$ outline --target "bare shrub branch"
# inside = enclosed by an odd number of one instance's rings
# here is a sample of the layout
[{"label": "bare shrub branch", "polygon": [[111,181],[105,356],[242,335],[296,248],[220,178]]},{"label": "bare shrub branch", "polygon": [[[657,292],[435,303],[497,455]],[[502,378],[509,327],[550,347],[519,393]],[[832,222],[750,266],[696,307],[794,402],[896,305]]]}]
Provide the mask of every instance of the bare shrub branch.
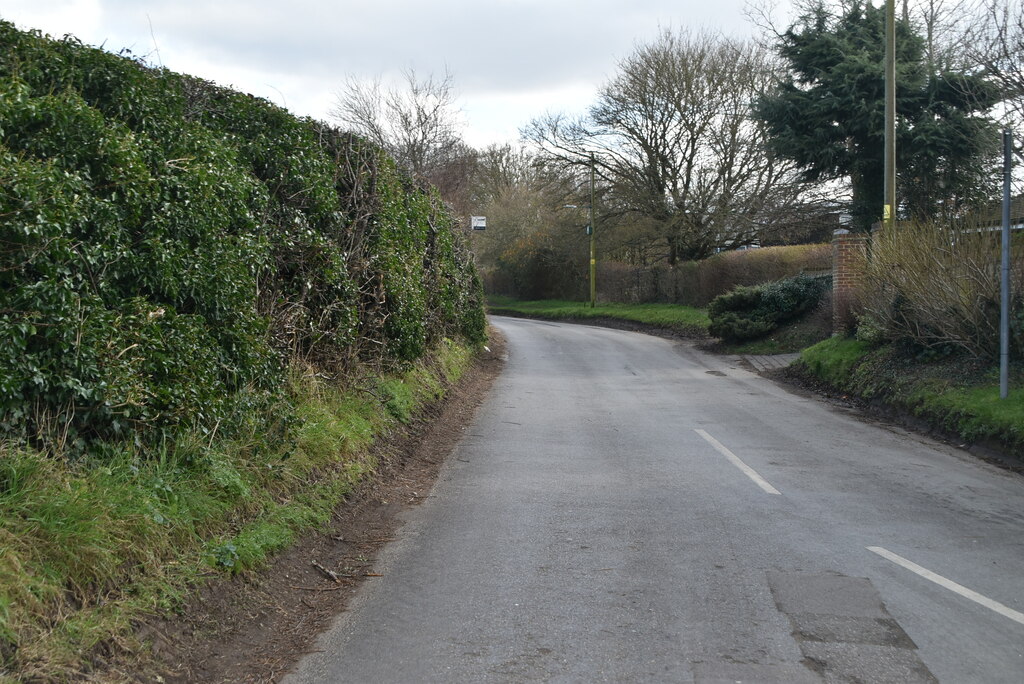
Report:
[{"label": "bare shrub branch", "polygon": [[[867,323],[882,330],[890,339],[906,339],[924,347],[955,346],[976,357],[992,357],[998,353],[1000,284],[1000,233],[989,229],[924,223],[913,223],[874,235],[864,281],[864,315]],[[1021,282],[1024,275],[1024,257],[1019,246],[1012,260],[1011,282]],[[1021,301],[1018,295],[1014,311],[1021,312]]]}]

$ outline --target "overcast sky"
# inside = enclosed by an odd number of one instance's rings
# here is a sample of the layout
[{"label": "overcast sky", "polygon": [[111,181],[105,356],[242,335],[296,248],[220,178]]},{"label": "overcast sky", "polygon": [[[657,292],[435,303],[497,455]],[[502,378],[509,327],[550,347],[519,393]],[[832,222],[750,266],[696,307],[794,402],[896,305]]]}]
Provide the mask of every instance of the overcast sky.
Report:
[{"label": "overcast sky", "polygon": [[[24,28],[34,28],[58,37],[70,32],[84,42],[116,52],[124,48],[175,71],[192,74],[269,99],[296,113],[327,120],[336,93],[348,75],[367,80],[380,76],[386,83],[400,78],[403,69],[414,69],[421,77],[451,71],[461,99],[467,143],[476,146],[517,140],[520,126],[549,110],[581,114],[592,100],[596,89],[614,72],[617,61],[629,54],[637,43],[651,40],[661,28],[709,29],[740,37],[755,31],[745,15],[746,0],[334,0],[0,0],[0,17]],[[776,0],[784,8],[789,0]]]}]

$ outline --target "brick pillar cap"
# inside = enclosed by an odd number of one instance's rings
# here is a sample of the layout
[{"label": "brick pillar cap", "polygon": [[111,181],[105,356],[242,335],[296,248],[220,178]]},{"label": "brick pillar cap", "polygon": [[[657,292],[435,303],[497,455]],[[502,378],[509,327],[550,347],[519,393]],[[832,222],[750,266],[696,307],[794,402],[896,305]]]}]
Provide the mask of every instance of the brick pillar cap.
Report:
[{"label": "brick pillar cap", "polygon": [[847,229],[840,228],[833,231],[833,236],[845,235],[850,233],[851,232]]}]

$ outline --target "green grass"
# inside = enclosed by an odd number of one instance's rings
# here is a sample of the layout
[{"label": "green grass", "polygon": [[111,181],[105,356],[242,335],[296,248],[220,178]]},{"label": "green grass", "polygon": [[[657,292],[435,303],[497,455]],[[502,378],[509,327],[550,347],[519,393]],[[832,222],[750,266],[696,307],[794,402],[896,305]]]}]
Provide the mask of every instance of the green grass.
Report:
[{"label": "green grass", "polygon": [[709,323],[706,312],[702,309],[672,304],[635,304],[601,303],[592,308],[586,303],[555,300],[519,301],[492,295],[489,299],[489,311],[495,314],[518,314],[555,320],[580,320],[600,318],[610,318],[640,323],[679,331],[690,334],[705,334]]},{"label": "green grass", "polygon": [[956,435],[967,442],[990,440],[1000,445],[1009,453],[1024,457],[1024,388],[1024,371],[1016,367],[1011,378],[1011,390],[1007,399],[1000,399],[996,368],[970,359],[953,356],[935,359],[890,345],[876,346],[850,338],[833,337],[802,351],[801,366],[807,373],[852,396],[879,401],[917,416]]},{"label": "green grass", "polygon": [[781,326],[762,338],[741,343],[732,344],[722,343],[718,350],[725,353],[744,355],[769,355],[801,352],[831,336],[831,320],[822,320],[818,317],[810,316]]},{"label": "green grass", "polygon": [[70,462],[23,447],[0,444],[0,681],[64,681],[88,672],[90,652],[104,642],[135,650],[131,627],[140,617],[174,610],[191,587],[211,574],[245,573],[259,567],[306,530],[323,525],[348,492],[377,468],[369,446],[399,423],[409,421],[420,407],[435,399],[468,368],[474,353],[468,348],[447,342],[430,357],[398,375],[365,379],[342,387],[296,369],[289,384],[296,415],[286,438],[269,439],[275,416],[254,420],[250,436],[229,442],[189,436],[155,453],[141,453],[131,445],[111,445],[102,462]]},{"label": "green grass", "polygon": [[[939,417],[946,428],[955,432],[968,441],[976,441],[980,439],[994,439],[1013,445],[1024,445],[1024,389],[1017,389],[1009,392],[1005,400],[1000,398],[998,386],[953,387],[946,392],[919,396],[918,415],[929,415]],[[1024,455],[1024,451],[1017,454]]]},{"label": "green grass", "polygon": [[831,337],[803,350],[800,360],[811,374],[834,386],[843,387],[849,380],[852,372],[857,363],[871,350],[869,344],[851,338]]}]

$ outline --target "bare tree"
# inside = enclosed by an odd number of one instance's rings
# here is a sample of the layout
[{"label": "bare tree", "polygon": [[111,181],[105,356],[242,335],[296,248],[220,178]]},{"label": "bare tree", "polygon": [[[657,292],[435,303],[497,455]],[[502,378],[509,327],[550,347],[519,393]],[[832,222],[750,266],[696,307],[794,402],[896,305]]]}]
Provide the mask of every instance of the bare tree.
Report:
[{"label": "bare tree", "polygon": [[981,0],[981,11],[969,34],[968,44],[972,58],[1003,91],[1005,107],[1010,118],[1018,123],[1024,122],[1024,3],[1019,0]]},{"label": "bare tree", "polygon": [[488,292],[528,298],[573,298],[581,294],[586,286],[587,237],[583,231],[585,212],[565,206],[575,201],[575,179],[555,172],[528,150],[507,144],[491,146],[480,151],[472,192],[474,210],[487,216],[487,230],[472,233],[474,252]]},{"label": "bare tree", "polygon": [[349,75],[342,90],[337,93],[337,101],[330,114],[344,126],[386,149],[399,165],[415,176],[438,187],[442,195],[460,210],[464,204],[475,153],[461,138],[462,127],[453,75],[447,71],[440,79],[431,75],[421,80],[413,70],[403,71],[404,84],[400,87],[384,87],[379,77],[367,83]]},{"label": "bare tree", "polygon": [[[543,163],[527,150],[506,144],[490,146],[480,152],[473,185],[473,207],[488,217],[488,229],[474,235],[474,245],[479,263],[486,267],[495,266],[514,249],[521,249],[531,241],[539,243],[556,236],[568,235],[567,239],[561,241],[564,247],[574,249],[583,247],[585,239],[576,216],[565,208],[573,199],[574,186],[572,179],[552,173]],[[570,234],[575,226],[577,235]]]},{"label": "bare tree", "polygon": [[937,73],[970,70],[974,65],[970,55],[969,42],[969,28],[975,15],[973,8],[976,0],[902,0],[902,13],[904,20],[911,24],[924,41],[925,61],[929,73]]},{"label": "bare tree", "polygon": [[529,151],[522,147],[509,144],[488,146],[479,152],[478,164],[474,178],[473,191],[474,202],[483,205],[507,189],[520,186],[540,185],[544,183],[543,167],[538,165],[536,157]]},{"label": "bare tree", "polygon": [[693,34],[666,30],[653,43],[641,46],[620,63],[617,75],[602,88],[588,116],[574,121],[555,113],[532,121],[523,131],[524,138],[536,145],[547,160],[569,168],[586,169],[594,152],[602,189],[601,216],[614,216],[633,226],[642,225],[669,263],[708,256],[715,251],[752,244],[789,214],[800,188],[791,164],[774,159],[765,152],[763,127],[749,116],[751,102],[770,85],[775,68],[769,52],[752,44],[707,33]]},{"label": "bare tree", "polygon": [[[897,0],[898,16],[914,27],[924,40],[927,64],[934,70],[961,70],[968,64],[969,41],[968,28],[977,16],[976,6],[980,0]],[[780,0],[749,0],[743,12],[760,31],[759,41],[767,45],[775,44],[788,27],[780,24],[779,12]],[[793,17],[811,13],[819,6],[832,7],[840,13],[865,0],[792,0],[787,3]]]}]

